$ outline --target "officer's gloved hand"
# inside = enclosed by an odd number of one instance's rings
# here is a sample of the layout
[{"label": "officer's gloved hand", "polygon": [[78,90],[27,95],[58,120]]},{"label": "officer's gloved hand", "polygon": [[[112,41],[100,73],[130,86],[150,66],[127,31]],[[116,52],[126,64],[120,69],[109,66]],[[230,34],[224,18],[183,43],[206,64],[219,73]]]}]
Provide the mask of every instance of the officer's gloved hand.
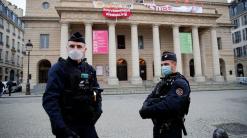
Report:
[{"label": "officer's gloved hand", "polygon": [[66,127],[66,128],[63,129],[64,134],[63,132],[63,134],[64,138],[80,138],[80,136],[78,136],[75,132],[70,129]]},{"label": "officer's gloved hand", "polygon": [[139,113],[143,120],[144,119],[148,119],[148,113],[145,108],[146,107],[142,107],[139,111]]}]

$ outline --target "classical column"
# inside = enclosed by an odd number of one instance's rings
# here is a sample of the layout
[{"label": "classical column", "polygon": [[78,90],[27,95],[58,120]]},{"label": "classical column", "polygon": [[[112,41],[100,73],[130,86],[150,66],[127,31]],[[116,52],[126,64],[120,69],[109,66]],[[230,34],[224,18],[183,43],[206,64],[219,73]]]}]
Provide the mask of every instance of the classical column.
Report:
[{"label": "classical column", "polygon": [[182,74],[183,74],[182,65],[181,53],[180,46],[180,41],[179,36],[180,38],[179,33],[179,26],[177,25],[173,25],[173,35],[174,47],[174,51],[176,55],[177,59],[177,71],[181,73]]},{"label": "classical column", "polygon": [[213,71],[214,79],[215,81],[220,82],[224,81],[222,76],[220,74],[220,69],[219,56],[218,47],[217,40],[216,27],[211,27],[211,35],[212,51],[213,67]]},{"label": "classical column", "polygon": [[132,61],[132,74],[131,83],[134,84],[142,84],[142,79],[140,78],[139,63],[139,55],[138,38],[138,33],[137,24],[131,24],[131,45]]},{"label": "classical column", "polygon": [[61,22],[61,33],[60,37],[61,35],[60,40],[60,57],[65,58],[65,60],[68,56],[66,46],[67,48],[68,40],[68,34],[69,36],[68,31],[69,24],[67,23]]},{"label": "classical column", "polygon": [[203,82],[205,81],[205,77],[203,76],[202,75],[202,70],[201,59],[200,48],[199,41],[198,28],[197,26],[193,26],[192,29],[193,45],[193,50],[194,64],[195,74],[195,78],[194,76],[195,81],[199,82]]},{"label": "classical column", "polygon": [[109,73],[108,84],[111,85],[118,85],[119,83],[116,73],[116,41],[115,36],[116,38],[115,33],[115,23],[109,23],[109,55],[108,53],[109,57]]},{"label": "classical column", "polygon": [[93,64],[92,62],[93,58],[92,60],[93,55],[92,44],[92,23],[90,22],[86,22],[85,25],[85,41],[87,49],[86,54],[87,62],[92,65]]},{"label": "classical column", "polygon": [[156,82],[158,82],[160,80],[161,72],[161,57],[160,44],[159,29],[159,25],[155,24],[154,24],[152,28],[153,32],[153,52],[154,68],[154,77],[153,81]]}]

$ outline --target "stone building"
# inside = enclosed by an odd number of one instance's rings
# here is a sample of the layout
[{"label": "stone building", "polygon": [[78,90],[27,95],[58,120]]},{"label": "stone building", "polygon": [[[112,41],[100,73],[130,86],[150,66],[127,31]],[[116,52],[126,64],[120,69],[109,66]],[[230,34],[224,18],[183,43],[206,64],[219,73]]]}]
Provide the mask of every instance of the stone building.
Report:
[{"label": "stone building", "polygon": [[0,80],[4,81],[13,80],[18,82],[22,82],[23,66],[24,35],[24,25],[21,19],[23,15],[23,10],[5,0],[1,0],[0,3]]},{"label": "stone building", "polygon": [[232,39],[234,51],[235,68],[237,77],[242,77],[247,76],[247,0],[240,0],[236,1],[232,1],[229,7],[230,9],[230,17],[231,21],[234,26],[233,28],[232,26]]},{"label": "stone building", "polygon": [[[135,84],[139,85],[143,83],[157,81],[161,75],[160,56],[163,51],[173,51],[177,54],[178,64],[178,70],[193,82],[201,82],[210,81],[214,82],[235,81],[235,74],[231,35],[231,24],[229,14],[228,4],[226,0],[211,0],[197,1],[186,3],[179,1],[172,0],[138,1],[134,2],[129,0],[107,1],[69,0],[54,0],[50,1],[44,0],[27,0],[26,16],[23,18],[25,22],[25,40],[31,40],[34,46],[33,51],[31,51],[31,72],[32,78],[30,81],[33,88],[43,84],[47,81],[47,73],[49,68],[57,61],[59,56],[66,58],[66,48],[69,35],[77,31],[85,35],[85,39],[87,47],[87,61],[96,68],[98,79],[101,84],[117,85],[126,84]],[[96,51],[98,43],[106,43],[101,45],[108,50],[101,53]],[[27,60],[25,57],[24,62],[24,80],[25,80],[27,69]],[[107,32],[106,36],[97,35],[100,31]],[[186,34],[188,38],[181,41],[182,34]],[[181,46],[182,44],[188,48],[187,53],[182,50],[187,48]],[[186,40],[188,44],[183,44]]]}]

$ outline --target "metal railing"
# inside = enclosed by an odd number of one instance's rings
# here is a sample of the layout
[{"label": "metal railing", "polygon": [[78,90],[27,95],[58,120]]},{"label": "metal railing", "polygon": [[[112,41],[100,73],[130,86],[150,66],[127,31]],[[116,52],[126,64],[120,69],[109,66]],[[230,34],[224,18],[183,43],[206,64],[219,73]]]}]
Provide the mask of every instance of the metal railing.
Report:
[{"label": "metal railing", "polygon": [[236,77],[238,82],[241,84],[247,84],[247,77]]}]

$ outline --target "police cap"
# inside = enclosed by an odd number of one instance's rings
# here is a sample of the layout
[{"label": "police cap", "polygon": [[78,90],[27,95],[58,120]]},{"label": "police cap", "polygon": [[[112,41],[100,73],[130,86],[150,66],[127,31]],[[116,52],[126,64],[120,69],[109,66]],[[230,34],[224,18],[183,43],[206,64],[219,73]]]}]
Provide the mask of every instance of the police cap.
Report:
[{"label": "police cap", "polygon": [[78,32],[77,32],[73,34],[72,34],[68,41],[80,42],[85,43],[85,40],[83,36]]},{"label": "police cap", "polygon": [[163,52],[161,59],[161,61],[170,60],[177,61],[176,54],[172,52],[164,51],[166,52]]}]

